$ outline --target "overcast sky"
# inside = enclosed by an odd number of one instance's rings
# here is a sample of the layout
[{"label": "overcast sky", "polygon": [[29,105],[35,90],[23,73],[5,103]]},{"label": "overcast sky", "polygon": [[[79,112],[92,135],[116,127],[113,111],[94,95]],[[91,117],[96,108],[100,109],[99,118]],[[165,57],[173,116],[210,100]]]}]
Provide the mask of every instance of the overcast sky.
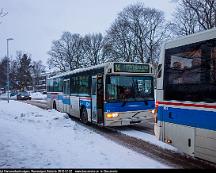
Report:
[{"label": "overcast sky", "polygon": [[15,40],[9,42],[9,54],[14,57],[16,55],[16,51],[21,50],[31,54],[33,60],[42,60],[45,65],[49,56],[47,53],[50,50],[52,41],[60,38],[61,34],[65,31],[69,31],[72,33],[78,33],[82,35],[100,32],[104,34],[116,17],[118,13],[122,11],[128,5],[138,2],[143,2],[146,7],[153,7],[164,11],[166,17],[170,19],[175,7],[175,3],[171,3],[171,0],[1,0],[0,7],[7,11],[8,15],[3,18],[0,18],[1,23],[0,26],[0,58],[6,55],[6,39],[11,37]]}]

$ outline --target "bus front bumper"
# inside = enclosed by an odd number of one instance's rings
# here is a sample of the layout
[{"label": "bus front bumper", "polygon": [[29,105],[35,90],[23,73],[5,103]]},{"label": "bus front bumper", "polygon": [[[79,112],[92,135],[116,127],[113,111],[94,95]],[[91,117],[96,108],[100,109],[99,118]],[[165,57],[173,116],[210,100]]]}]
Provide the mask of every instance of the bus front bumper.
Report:
[{"label": "bus front bumper", "polygon": [[119,113],[119,116],[115,118],[105,118],[105,126],[126,126],[136,124],[143,122],[148,119],[152,119],[153,118],[152,113],[151,113],[148,111],[142,111],[140,112],[136,115],[137,112],[131,112]]}]

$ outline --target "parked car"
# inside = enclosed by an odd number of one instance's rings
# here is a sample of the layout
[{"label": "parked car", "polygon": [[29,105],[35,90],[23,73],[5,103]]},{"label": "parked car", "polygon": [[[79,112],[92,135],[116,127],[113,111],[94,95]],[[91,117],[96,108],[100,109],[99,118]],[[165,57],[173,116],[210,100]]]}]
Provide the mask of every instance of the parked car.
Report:
[{"label": "parked car", "polygon": [[20,91],[22,92],[18,92],[17,96],[17,100],[31,100],[31,96],[29,92],[25,91]]},{"label": "parked car", "polygon": [[47,91],[43,91],[42,94],[47,94]]}]

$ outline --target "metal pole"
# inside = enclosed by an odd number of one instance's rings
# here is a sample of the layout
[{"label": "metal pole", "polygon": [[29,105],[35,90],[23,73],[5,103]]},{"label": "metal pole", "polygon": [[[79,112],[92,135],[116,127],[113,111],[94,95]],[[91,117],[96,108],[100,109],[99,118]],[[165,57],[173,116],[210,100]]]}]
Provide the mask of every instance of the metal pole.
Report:
[{"label": "metal pole", "polygon": [[7,92],[8,90],[7,96],[8,102],[9,104],[9,50],[8,45],[9,39],[7,39]]},{"label": "metal pole", "polygon": [[12,38],[8,38],[7,41],[7,88],[8,92],[7,96],[8,102],[9,104],[9,90],[10,86],[9,79],[9,41],[14,39]]}]

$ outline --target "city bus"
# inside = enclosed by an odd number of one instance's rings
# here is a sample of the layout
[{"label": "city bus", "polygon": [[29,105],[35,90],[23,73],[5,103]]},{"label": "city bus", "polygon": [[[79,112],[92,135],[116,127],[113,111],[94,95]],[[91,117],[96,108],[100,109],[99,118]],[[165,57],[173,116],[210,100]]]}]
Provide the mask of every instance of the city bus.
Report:
[{"label": "city bus", "polygon": [[156,108],[154,112],[155,118],[155,126],[154,128],[155,134],[159,140],[172,145],[181,151],[195,157],[210,161],[216,163],[216,28],[213,29],[182,37],[172,41],[166,42],[162,48],[157,75]]},{"label": "city bus", "polygon": [[103,126],[123,126],[135,124],[143,122],[144,120],[152,118],[151,110],[155,109],[154,92],[154,82],[152,66],[148,64],[134,63],[118,63],[111,62],[86,68],[79,69],[63,73],[49,78],[47,84],[47,99],[49,107],[58,111],[67,113],[72,116],[79,118],[84,123],[94,123]]}]

